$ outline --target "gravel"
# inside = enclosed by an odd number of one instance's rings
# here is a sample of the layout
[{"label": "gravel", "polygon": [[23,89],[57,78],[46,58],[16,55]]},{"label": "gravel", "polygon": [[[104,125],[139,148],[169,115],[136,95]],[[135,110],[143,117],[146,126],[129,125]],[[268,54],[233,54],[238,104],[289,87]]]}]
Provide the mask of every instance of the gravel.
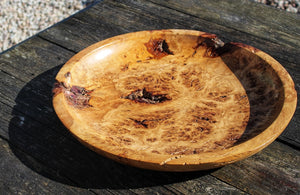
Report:
[{"label": "gravel", "polygon": [[251,0],[260,3],[262,3],[270,6],[275,7],[279,9],[285,10],[289,12],[300,14],[300,0]]},{"label": "gravel", "polygon": [[32,0],[0,0],[0,22],[1,26],[0,35],[0,52],[1,52],[20,42],[44,29],[58,22],[84,8],[91,4],[95,3],[100,0]]},{"label": "gravel", "polygon": [[[2,27],[0,34],[0,53],[5,50],[29,37],[50,26],[73,14],[91,4],[92,4],[97,2],[101,0],[0,0],[0,23]],[[291,12],[300,14],[300,0],[251,0],[253,1],[261,3],[282,9]]]}]

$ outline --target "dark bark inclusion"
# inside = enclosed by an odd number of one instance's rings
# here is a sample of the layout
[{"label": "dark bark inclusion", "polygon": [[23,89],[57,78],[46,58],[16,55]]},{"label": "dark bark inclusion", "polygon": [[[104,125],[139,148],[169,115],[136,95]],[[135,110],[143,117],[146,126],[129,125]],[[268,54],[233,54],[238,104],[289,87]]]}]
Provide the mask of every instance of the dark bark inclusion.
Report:
[{"label": "dark bark inclusion", "polygon": [[[197,40],[196,46],[193,47],[194,51],[195,52],[191,55],[194,56],[197,52],[198,48],[202,47],[206,48],[204,55],[204,57],[210,57],[212,58],[217,57],[227,52],[232,45],[235,45],[239,47],[245,47],[249,49],[254,53],[258,50],[257,49],[247,45],[239,43],[232,43],[234,42],[223,44],[225,43],[221,40],[215,35],[206,33],[199,36]],[[146,46],[147,50],[150,54],[152,54],[154,59],[159,59],[168,55],[174,55],[174,53],[170,50],[168,45],[165,39],[160,38],[156,39],[151,38],[148,42],[144,44]]]},{"label": "dark bark inclusion", "polygon": [[161,103],[168,100],[172,100],[164,94],[159,94],[155,95],[150,92],[148,92],[144,87],[143,89],[139,89],[124,97],[124,99],[127,99],[132,100],[136,102],[143,103],[154,104]]},{"label": "dark bark inclusion", "polygon": [[160,39],[150,39],[149,42],[145,43],[145,45],[147,49],[148,52],[152,54],[155,59],[159,59],[165,56],[169,55],[173,55],[173,54],[172,50],[171,52],[167,43],[164,39],[158,38]]},{"label": "dark bark inclusion", "polygon": [[225,43],[218,39],[216,35],[212,34],[205,34],[199,36],[197,42],[197,44],[194,48],[193,46],[194,52],[192,56],[194,56],[196,53],[198,48],[202,46],[206,48],[206,50],[204,54],[204,57],[213,57],[211,58],[217,57],[223,53],[225,51],[222,49]]},{"label": "dark bark inclusion", "polygon": [[86,90],[85,88],[78,86],[69,86],[64,83],[65,82],[60,82],[56,81],[54,85],[53,92],[54,96],[58,94],[59,93],[64,93],[64,95],[66,98],[69,104],[76,108],[80,109],[88,107],[90,107],[92,106],[88,103],[91,97],[90,93],[94,90]]}]

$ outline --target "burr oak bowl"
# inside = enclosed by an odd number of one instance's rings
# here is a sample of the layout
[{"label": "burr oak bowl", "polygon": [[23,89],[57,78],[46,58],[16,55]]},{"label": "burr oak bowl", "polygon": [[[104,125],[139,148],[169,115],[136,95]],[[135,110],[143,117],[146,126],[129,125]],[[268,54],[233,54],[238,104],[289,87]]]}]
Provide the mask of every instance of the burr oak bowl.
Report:
[{"label": "burr oak bowl", "polygon": [[81,143],[98,153],[102,155],[122,163],[141,168],[164,171],[190,171],[210,169],[226,165],[253,155],[267,146],[283,132],[291,119],[295,110],[297,97],[293,81],[285,69],[273,58],[259,49],[240,43],[224,43],[215,35],[199,31],[173,29],[169,30],[142,31],[117,36],[99,42],[83,50],[70,59],[61,69],[56,77],[56,82],[53,89],[53,103],[55,111],[62,122]]}]

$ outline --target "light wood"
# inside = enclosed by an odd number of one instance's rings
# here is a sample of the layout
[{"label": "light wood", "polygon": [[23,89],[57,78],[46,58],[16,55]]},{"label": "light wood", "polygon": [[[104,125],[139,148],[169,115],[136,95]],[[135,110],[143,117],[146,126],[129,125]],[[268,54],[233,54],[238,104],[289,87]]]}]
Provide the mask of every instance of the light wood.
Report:
[{"label": "light wood", "polygon": [[123,163],[142,168],[170,171],[188,171],[209,169],[225,165],[247,157],[261,150],[277,138],[285,128],[291,119],[296,107],[296,93],[292,79],[281,65],[267,54],[253,47],[239,43],[229,43],[225,44],[214,35],[202,32],[189,30],[160,30],[155,31],[144,31],[117,36],[97,43],[83,50],[68,61],[59,72],[56,78],[57,82],[54,88],[53,104],[57,114],[64,124],[84,145],[105,156]]}]

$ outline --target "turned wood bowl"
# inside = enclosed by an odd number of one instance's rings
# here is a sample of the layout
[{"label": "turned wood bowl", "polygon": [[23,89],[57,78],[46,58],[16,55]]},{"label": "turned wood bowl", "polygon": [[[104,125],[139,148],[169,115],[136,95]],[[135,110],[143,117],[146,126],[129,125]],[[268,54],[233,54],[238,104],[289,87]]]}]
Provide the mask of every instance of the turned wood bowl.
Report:
[{"label": "turned wood bowl", "polygon": [[95,44],[83,50],[70,59],[61,69],[57,75],[53,91],[53,105],[58,116],[63,123],[81,143],[98,153],[119,162],[138,167],[148,169],[166,171],[190,171],[210,169],[226,165],[253,155],[267,146],[281,134],[288,124],[292,117],[296,107],[296,93],[292,79],[285,69],[273,58],[260,50],[245,44],[232,42],[224,44],[216,35],[192,30],[157,30],[131,33],[113,37]]}]

